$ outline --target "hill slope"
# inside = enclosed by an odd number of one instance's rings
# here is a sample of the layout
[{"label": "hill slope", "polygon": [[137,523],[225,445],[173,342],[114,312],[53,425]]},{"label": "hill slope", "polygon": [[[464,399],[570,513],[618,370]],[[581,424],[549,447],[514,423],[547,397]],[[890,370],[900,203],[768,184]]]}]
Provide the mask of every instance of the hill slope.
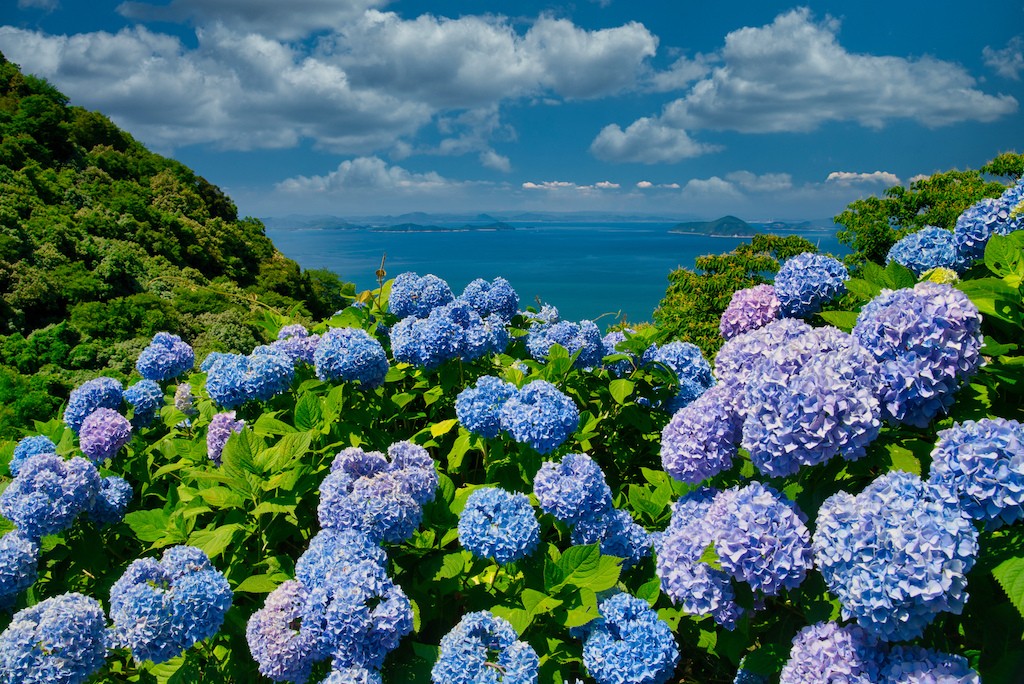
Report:
[{"label": "hill slope", "polygon": [[669,232],[694,233],[715,236],[742,237],[751,237],[757,233],[756,229],[739,218],[729,215],[711,222],[687,222],[677,224],[671,228]]}]

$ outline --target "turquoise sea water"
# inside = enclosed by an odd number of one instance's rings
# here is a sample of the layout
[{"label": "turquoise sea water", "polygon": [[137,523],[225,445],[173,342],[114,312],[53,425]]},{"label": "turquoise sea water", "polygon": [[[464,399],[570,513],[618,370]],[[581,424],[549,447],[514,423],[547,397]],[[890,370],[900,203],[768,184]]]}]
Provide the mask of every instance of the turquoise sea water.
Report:
[{"label": "turquoise sea water", "polygon": [[[457,296],[472,279],[503,277],[519,292],[522,309],[538,300],[557,306],[564,320],[597,319],[602,329],[624,314],[630,322],[650,320],[653,311],[666,292],[669,272],[679,267],[693,268],[697,256],[729,252],[743,239],[668,233],[673,224],[647,223],[619,223],[602,225],[574,224],[515,225],[515,231],[487,231],[394,233],[363,230],[267,230],[267,234],[282,253],[306,268],[329,268],[361,290],[376,288],[375,274],[384,253],[388,279],[406,271],[435,275],[446,280]],[[799,234],[835,254],[845,253],[831,232],[812,232]]]}]

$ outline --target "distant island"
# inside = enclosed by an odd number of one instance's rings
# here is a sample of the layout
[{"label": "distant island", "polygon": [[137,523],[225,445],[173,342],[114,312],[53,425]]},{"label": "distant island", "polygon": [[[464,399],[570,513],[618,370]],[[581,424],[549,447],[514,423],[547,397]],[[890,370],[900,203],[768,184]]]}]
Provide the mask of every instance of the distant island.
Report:
[{"label": "distant island", "polygon": [[668,232],[677,233],[702,234],[702,235],[728,237],[753,237],[758,231],[753,226],[738,218],[730,215],[708,222],[691,222],[679,223],[672,227]]},{"label": "distant island", "polygon": [[465,224],[461,226],[453,227],[434,225],[424,225],[412,223],[404,223],[395,225],[373,226],[369,229],[374,232],[453,232],[476,231],[510,231],[516,229],[512,226],[501,221],[483,225],[469,224]]}]

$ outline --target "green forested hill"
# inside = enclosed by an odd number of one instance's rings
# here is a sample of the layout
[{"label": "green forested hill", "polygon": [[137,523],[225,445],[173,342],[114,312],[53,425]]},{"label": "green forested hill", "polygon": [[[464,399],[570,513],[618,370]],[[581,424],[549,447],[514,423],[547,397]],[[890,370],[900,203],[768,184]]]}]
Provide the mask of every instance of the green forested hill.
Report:
[{"label": "green forested hill", "polygon": [[305,271],[275,250],[259,219],[238,218],[236,206],[220,189],[178,162],[152,153],[100,113],[68,105],[68,98],[45,81],[23,73],[0,53],[0,436],[11,436],[37,413],[51,413],[73,385],[98,374],[127,378],[139,351],[159,329],[176,332],[192,344],[201,358],[209,351],[249,351],[259,342],[260,328],[250,322],[257,310],[268,307],[322,319],[341,306],[347,287],[330,271]]}]

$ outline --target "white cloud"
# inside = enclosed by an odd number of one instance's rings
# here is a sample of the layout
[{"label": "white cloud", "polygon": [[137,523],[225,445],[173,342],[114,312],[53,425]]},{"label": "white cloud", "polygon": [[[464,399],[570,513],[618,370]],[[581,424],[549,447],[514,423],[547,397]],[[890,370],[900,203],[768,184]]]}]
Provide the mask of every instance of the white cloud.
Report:
[{"label": "white cloud", "polygon": [[575,183],[563,181],[544,181],[540,183],[535,183],[527,181],[522,184],[523,189],[536,189],[551,190],[577,188]]},{"label": "white cloud", "polygon": [[636,183],[636,187],[643,190],[654,188],[665,189],[679,189],[680,187],[679,183],[657,184],[657,185],[645,180]]},{"label": "white cloud", "polygon": [[1004,49],[994,50],[988,45],[982,50],[986,66],[993,68],[998,75],[1014,80],[1020,81],[1020,71],[1024,69],[1024,38],[1019,35],[1010,39]]},{"label": "white cloud", "polygon": [[315,195],[342,195],[367,192],[431,193],[456,187],[462,184],[445,178],[433,171],[423,174],[413,173],[399,166],[390,166],[377,157],[360,157],[341,162],[336,170],[324,175],[308,177],[300,175],[275,184],[275,190],[284,194]]},{"label": "white cloud", "polygon": [[482,166],[506,173],[511,172],[512,168],[508,157],[497,153],[493,150],[485,150],[480,153],[479,159]]},{"label": "white cloud", "polygon": [[785,173],[773,173],[757,175],[745,170],[728,173],[726,179],[748,190],[760,192],[775,192],[792,187],[792,175]]},{"label": "white cloud", "polygon": [[691,60],[684,56],[677,59],[667,71],[653,73],[648,80],[647,89],[656,92],[665,92],[675,90],[683,90],[695,81],[704,77],[711,71],[708,57],[699,53]]},{"label": "white cloud", "polygon": [[914,176],[909,179],[908,183],[912,183],[920,181],[929,179],[931,176],[927,174],[919,174]]},{"label": "white cloud", "polygon": [[608,161],[653,163],[671,163],[721,149],[719,146],[696,142],[687,135],[686,131],[662,124],[655,118],[640,118],[623,131],[616,123],[606,126],[591,143],[590,150],[595,157]]},{"label": "white cloud", "polygon": [[59,0],[18,0],[17,5],[18,9],[40,9],[49,12],[59,8],[60,4]]},{"label": "white cloud", "polygon": [[621,187],[620,184],[607,181],[603,181],[595,183],[595,187],[602,189],[617,189]]},{"label": "white cloud", "polygon": [[841,172],[833,172],[828,175],[826,182],[832,182],[844,186],[867,183],[876,184],[883,184],[887,186],[899,185],[901,181],[898,176],[889,172],[879,171],[869,173]]},{"label": "white cloud", "polygon": [[641,181],[636,183],[636,187],[643,189],[647,189],[655,186],[654,184],[648,181]]},{"label": "white cloud", "polygon": [[569,191],[575,193],[594,194],[607,190],[616,190],[620,188],[620,184],[608,181],[602,181],[587,185],[579,185],[575,183],[566,181],[544,181],[539,183],[529,182],[522,183],[522,188],[528,190],[543,190],[558,193],[563,193]]},{"label": "white cloud", "polygon": [[713,176],[707,179],[690,179],[681,191],[685,199],[704,201],[708,200],[739,199],[743,198],[743,194],[731,183],[717,176]]}]

